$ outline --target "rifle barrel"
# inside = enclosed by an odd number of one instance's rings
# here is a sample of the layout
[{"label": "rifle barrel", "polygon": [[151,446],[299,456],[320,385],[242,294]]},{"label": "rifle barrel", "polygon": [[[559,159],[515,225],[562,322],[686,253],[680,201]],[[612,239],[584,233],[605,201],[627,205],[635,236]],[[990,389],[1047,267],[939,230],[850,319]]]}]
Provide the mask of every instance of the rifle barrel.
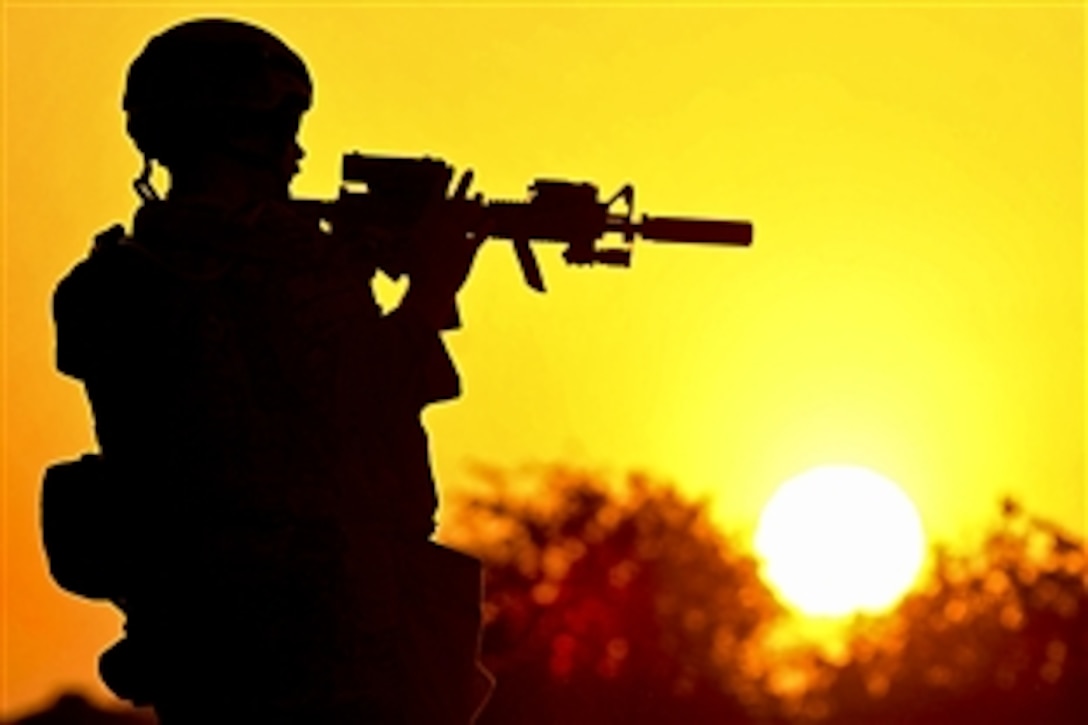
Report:
[{"label": "rifle barrel", "polygon": [[733,221],[677,217],[653,217],[644,215],[635,230],[645,239],[661,242],[699,243],[747,246],[751,244],[753,236],[752,223],[744,221]]}]

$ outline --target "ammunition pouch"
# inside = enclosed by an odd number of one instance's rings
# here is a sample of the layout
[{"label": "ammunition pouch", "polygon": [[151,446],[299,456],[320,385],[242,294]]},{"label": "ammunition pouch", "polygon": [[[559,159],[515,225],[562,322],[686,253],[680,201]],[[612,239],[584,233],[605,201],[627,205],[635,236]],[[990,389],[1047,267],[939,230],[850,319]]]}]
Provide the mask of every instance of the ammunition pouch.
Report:
[{"label": "ammunition pouch", "polygon": [[125,552],[121,503],[117,483],[109,478],[107,466],[100,455],[87,454],[76,460],[54,464],[45,471],[41,497],[41,525],[44,547],[52,577],[61,588],[88,599],[110,599],[120,597],[124,591]]}]

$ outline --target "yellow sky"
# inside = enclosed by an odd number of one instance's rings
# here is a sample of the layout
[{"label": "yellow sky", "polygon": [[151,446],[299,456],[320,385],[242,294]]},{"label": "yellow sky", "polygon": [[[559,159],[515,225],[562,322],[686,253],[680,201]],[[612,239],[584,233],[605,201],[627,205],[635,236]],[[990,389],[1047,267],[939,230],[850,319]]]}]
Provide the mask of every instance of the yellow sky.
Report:
[{"label": "yellow sky", "polygon": [[129,184],[139,162],[125,135],[119,103],[125,68],[150,35],[182,18],[211,13],[246,18],[278,32],[305,57],[316,79],[316,103],[302,134],[308,153],[296,192],[332,196],[342,150],[437,155],[476,172],[477,188],[492,198],[520,197],[537,176],[596,181],[606,195],[630,180],[641,212],[753,219],[757,243],[749,250],[640,246],[631,271],[567,269],[553,247],[539,253],[550,292],[540,297],[523,287],[511,251],[499,243],[486,248],[462,301],[465,329],[450,338],[467,393],[427,414],[436,469],[444,487],[455,490],[471,460],[502,464],[569,459],[618,471],[643,467],[713,498],[720,521],[746,532],[776,484],[809,467],[835,462],[868,466],[899,482],[918,505],[930,535],[955,540],[991,516],[999,496],[1011,492],[1036,512],[1084,533],[1084,25],[1079,7],[715,7],[242,7],[155,8],[8,3],[4,10],[3,351],[4,680],[0,716],[35,703],[57,685],[93,681],[94,653],[113,637],[118,625],[110,611],[65,596],[49,582],[37,544],[36,495],[43,466],[91,447],[90,422],[79,388],[52,372],[49,302],[52,286],[85,251],[94,231],[130,216],[136,201]]}]

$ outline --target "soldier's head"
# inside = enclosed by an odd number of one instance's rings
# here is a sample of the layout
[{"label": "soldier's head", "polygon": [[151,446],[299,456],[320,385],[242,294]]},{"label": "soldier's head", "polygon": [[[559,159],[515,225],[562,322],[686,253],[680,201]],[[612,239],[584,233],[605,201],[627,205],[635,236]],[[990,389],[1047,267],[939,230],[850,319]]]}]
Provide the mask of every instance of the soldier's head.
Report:
[{"label": "soldier's head", "polygon": [[244,22],[220,19],[203,19],[179,24],[152,38],[129,69],[123,104],[127,117],[127,130],[148,163],[143,180],[153,159],[168,167],[175,182],[181,177],[196,175],[212,158],[230,161],[215,168],[238,168],[259,176],[267,175],[273,184],[282,184],[284,194],[303,153],[295,140],[300,120],[312,101],[312,82],[301,58],[271,33]]}]

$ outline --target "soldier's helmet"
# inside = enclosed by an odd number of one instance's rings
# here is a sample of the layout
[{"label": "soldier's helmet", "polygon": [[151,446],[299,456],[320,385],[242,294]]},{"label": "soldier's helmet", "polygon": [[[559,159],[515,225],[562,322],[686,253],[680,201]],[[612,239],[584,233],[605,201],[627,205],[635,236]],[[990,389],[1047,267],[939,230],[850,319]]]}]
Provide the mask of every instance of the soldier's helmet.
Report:
[{"label": "soldier's helmet", "polygon": [[221,19],[202,19],[179,24],[152,38],[129,68],[123,102],[128,132],[144,156],[170,165],[172,159],[203,145],[221,143],[240,134],[277,131],[293,134],[299,115],[311,106],[312,83],[304,62],[284,42],[265,30],[240,21]]}]

